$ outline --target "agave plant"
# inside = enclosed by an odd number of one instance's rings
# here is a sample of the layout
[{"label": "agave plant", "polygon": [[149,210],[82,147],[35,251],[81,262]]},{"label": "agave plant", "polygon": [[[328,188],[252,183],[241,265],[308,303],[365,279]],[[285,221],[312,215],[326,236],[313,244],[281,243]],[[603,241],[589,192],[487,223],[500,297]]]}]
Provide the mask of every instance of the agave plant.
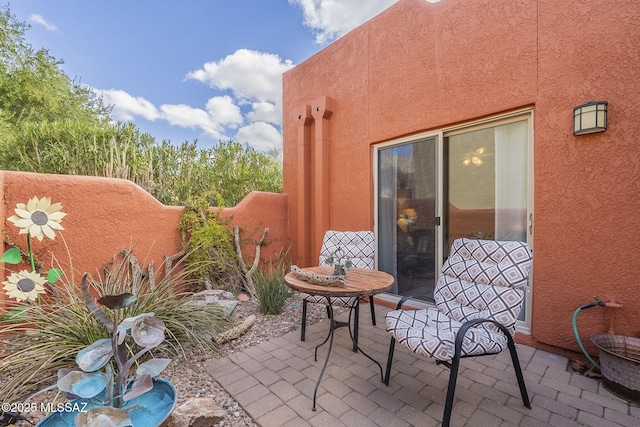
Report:
[{"label": "agave plant", "polygon": [[[165,324],[151,313],[144,313],[120,320],[120,311],[136,304],[137,297],[130,293],[103,296],[95,301],[89,292],[86,272],[82,280],[82,290],[86,306],[92,314],[102,322],[110,334],[110,338],[99,339],[77,353],[76,362],[79,369],[59,369],[57,386],[66,396],[92,399],[101,396],[103,405],[92,408],[86,413],[80,413],[76,419],[76,426],[87,426],[97,417],[111,419],[116,426],[129,419],[127,410],[122,408],[124,403],[153,389],[153,378],[168,366],[170,359],[162,358],[151,359],[138,365],[133,376],[128,375],[134,364],[142,356],[161,344],[165,338]],[[141,349],[131,356],[129,349],[128,337],[132,338],[136,345]],[[112,319],[100,308],[98,303],[113,312]],[[110,363],[113,358],[116,364]]]}]

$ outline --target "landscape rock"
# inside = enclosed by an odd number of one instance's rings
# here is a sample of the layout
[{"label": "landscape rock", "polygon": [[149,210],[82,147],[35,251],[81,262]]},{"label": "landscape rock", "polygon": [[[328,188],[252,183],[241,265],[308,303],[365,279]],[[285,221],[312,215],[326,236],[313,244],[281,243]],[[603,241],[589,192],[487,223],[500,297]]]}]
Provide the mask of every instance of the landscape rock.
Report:
[{"label": "landscape rock", "polygon": [[191,303],[198,306],[216,304],[224,308],[226,316],[231,314],[239,303],[239,301],[235,298],[231,292],[220,290],[205,290],[193,295]]},{"label": "landscape rock", "polygon": [[169,420],[168,427],[208,427],[219,424],[227,415],[227,411],[219,407],[212,398],[193,398],[175,409]]}]

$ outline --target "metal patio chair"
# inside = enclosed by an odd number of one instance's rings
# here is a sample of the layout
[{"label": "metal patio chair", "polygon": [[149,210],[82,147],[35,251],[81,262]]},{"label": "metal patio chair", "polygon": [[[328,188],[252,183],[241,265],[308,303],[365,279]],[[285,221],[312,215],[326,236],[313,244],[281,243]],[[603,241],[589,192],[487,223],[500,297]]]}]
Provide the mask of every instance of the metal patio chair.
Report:
[{"label": "metal patio chair", "polygon": [[[357,268],[375,269],[375,234],[371,231],[338,231],[330,230],[325,233],[319,257],[319,266],[333,266],[335,252],[340,249],[343,255],[350,260],[352,267]],[[332,299],[332,306],[340,306],[349,308],[354,307],[354,325],[353,329],[354,343],[354,351],[357,351],[357,346],[359,315],[359,304],[355,304],[356,297],[336,297]],[[301,341],[305,341],[307,303],[317,303],[327,305],[327,298],[303,293],[303,299],[301,327]],[[372,324],[376,325],[373,297],[369,297]],[[348,326],[344,323],[338,322],[338,326]]]},{"label": "metal patio chair", "polygon": [[526,243],[514,241],[474,240],[463,238],[454,240],[449,258],[445,261],[434,292],[435,307],[418,310],[402,310],[402,306],[409,297],[401,298],[396,310],[386,313],[386,330],[392,335],[384,382],[388,386],[396,341],[415,353],[436,359],[436,364],[441,364],[450,369],[450,373],[442,424],[448,427],[452,411],[456,382],[461,358],[496,354],[508,348],[510,352],[524,406],[531,408],[513,338],[526,291],[532,260],[531,251]]}]

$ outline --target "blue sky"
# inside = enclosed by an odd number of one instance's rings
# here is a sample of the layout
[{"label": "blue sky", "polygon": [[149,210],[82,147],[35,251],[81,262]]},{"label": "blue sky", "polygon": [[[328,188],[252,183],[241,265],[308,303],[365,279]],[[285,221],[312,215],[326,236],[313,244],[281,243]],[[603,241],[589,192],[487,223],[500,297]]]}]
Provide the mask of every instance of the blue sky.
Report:
[{"label": "blue sky", "polygon": [[31,25],[26,35],[28,42],[36,49],[45,48],[57,59],[64,61],[63,69],[69,77],[78,79],[102,95],[107,104],[113,105],[112,118],[123,121],[130,121],[159,141],[166,139],[176,144],[197,139],[200,147],[209,147],[221,140],[234,139],[263,151],[281,147],[281,76],[283,72],[302,62],[339,37],[393,4],[398,0],[122,0],[97,1],[77,0],[15,0],[8,6],[18,20]]}]

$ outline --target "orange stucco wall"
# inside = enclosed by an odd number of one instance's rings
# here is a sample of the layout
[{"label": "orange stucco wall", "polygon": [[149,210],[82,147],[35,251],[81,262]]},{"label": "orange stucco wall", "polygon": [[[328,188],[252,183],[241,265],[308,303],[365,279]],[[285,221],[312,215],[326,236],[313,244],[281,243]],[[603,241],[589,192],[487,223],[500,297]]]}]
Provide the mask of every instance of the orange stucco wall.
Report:
[{"label": "orange stucco wall", "polygon": [[[578,351],[570,322],[575,308],[592,300],[594,296],[623,303],[625,308],[615,313],[597,307],[580,315],[580,333],[585,337],[607,330],[613,314],[617,333],[633,335],[640,333],[640,294],[637,283],[640,251],[640,149],[637,140],[640,133],[640,76],[640,4],[635,0],[616,0],[605,5],[595,0],[521,0],[444,0],[433,4],[420,0],[401,0],[383,12],[283,75],[284,183],[290,202],[291,236],[311,235],[310,255],[292,244],[297,260],[316,259],[322,230],[314,215],[303,221],[297,211],[303,196],[301,176],[312,176],[321,162],[311,148],[307,168],[312,174],[301,174],[301,113],[309,106],[312,113],[320,101],[330,98],[332,113],[328,121],[329,181],[326,186],[329,199],[329,229],[370,229],[374,228],[372,150],[374,144],[524,108],[532,108],[534,120],[534,267],[532,337],[537,342]],[[603,133],[574,137],[572,133],[573,107],[592,99],[609,101],[609,129]],[[317,120],[306,120],[308,145],[315,144]],[[318,188],[312,184],[307,191],[315,201]]]},{"label": "orange stucco wall", "polygon": [[[44,251],[40,259],[50,263],[50,253],[54,254],[67,274],[74,270],[77,283],[84,271],[94,274],[123,249],[134,248],[134,253],[144,267],[153,259],[158,274],[162,274],[164,257],[177,253],[182,247],[178,223],[183,207],[163,205],[137,185],[125,180],[93,177],[40,174],[0,171],[0,189],[2,196],[0,207],[4,228],[10,238],[26,249],[26,235],[18,235],[19,229],[5,219],[14,214],[16,203],[25,203],[32,197],[51,197],[53,202],[61,202],[66,215],[60,224],[65,228],[61,233],[69,248],[67,253],[62,237],[52,240],[45,238],[42,242],[32,239],[34,252]],[[261,259],[269,259],[282,248],[289,248],[287,212],[287,197],[282,194],[254,192],[250,194],[236,206],[222,210],[223,215],[231,218],[231,225],[239,225],[243,231],[240,236],[246,239],[255,229],[254,241],[260,238],[265,227],[270,229],[267,240],[272,243],[262,248]],[[242,250],[246,262],[252,262],[255,249],[254,245],[248,244]],[[3,280],[15,266],[5,265],[0,274]],[[73,269],[69,265],[69,252],[71,256]],[[0,301],[5,297],[4,292],[0,292]]]}]

